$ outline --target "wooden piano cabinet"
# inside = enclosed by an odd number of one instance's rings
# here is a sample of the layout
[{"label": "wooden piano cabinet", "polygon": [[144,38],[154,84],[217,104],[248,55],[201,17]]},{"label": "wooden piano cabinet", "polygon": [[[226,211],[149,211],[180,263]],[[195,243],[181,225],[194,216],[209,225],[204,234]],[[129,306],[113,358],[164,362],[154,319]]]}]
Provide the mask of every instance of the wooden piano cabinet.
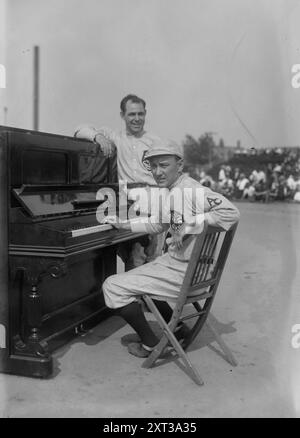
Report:
[{"label": "wooden piano cabinet", "polygon": [[106,277],[116,272],[116,247],[112,246],[82,254],[74,255],[67,260],[62,260],[58,258],[42,257],[28,265],[28,257],[16,256],[10,257],[9,307],[10,311],[10,355],[7,369],[1,370],[26,376],[39,377],[49,377],[53,372],[52,352],[76,336],[89,330],[109,315],[110,311],[105,305],[101,286]]},{"label": "wooden piano cabinet", "polygon": [[89,330],[110,314],[110,310],[106,307],[101,287],[106,277],[115,273],[118,246],[141,237],[128,231],[99,228],[96,214],[99,203],[97,197],[98,189],[109,187],[116,195],[110,206],[119,206],[119,186],[116,182],[114,161],[104,157],[100,149],[92,142],[59,135],[0,126],[0,361],[0,372],[33,377],[49,377],[53,375],[54,367],[53,352],[75,337]]},{"label": "wooden piano cabinet", "polygon": [[8,328],[9,326],[8,295],[7,290],[8,292],[8,217],[7,213],[8,209],[7,190],[7,144],[6,140],[7,134],[0,132],[0,371],[4,370],[9,354],[9,332]]}]

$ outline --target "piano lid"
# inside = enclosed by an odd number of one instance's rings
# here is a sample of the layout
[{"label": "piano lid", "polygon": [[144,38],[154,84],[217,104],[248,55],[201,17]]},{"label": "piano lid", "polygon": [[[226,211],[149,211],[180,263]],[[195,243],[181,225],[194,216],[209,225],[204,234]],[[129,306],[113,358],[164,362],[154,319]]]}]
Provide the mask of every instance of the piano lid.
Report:
[{"label": "piano lid", "polygon": [[[24,185],[20,188],[16,188],[12,190],[14,195],[27,212],[32,218],[67,215],[77,215],[83,213],[87,213],[95,211],[100,204],[104,202],[107,198],[102,195],[100,199],[96,199],[96,196],[99,189],[99,185],[69,185],[53,186],[49,185],[45,186],[33,185]],[[109,202],[113,202],[112,198]]]}]

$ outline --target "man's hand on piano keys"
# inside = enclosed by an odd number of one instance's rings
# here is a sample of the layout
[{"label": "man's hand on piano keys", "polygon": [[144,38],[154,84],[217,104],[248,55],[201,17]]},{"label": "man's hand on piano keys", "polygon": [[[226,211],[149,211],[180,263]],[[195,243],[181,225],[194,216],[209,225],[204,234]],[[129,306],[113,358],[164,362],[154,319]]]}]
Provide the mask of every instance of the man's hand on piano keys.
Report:
[{"label": "man's hand on piano keys", "polygon": [[119,217],[117,216],[108,216],[104,218],[103,219],[101,222],[103,224],[109,224],[113,226],[114,228],[118,229],[131,230],[131,227],[129,221],[121,221]]}]

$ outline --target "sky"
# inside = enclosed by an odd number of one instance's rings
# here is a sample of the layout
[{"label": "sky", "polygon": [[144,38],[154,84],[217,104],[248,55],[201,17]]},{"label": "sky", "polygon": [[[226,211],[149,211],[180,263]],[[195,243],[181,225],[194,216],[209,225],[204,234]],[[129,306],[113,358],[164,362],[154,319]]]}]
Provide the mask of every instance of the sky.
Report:
[{"label": "sky", "polygon": [[223,137],[226,145],[235,145],[239,139],[244,147],[263,147],[300,144],[300,125],[297,120],[300,113],[300,89],[292,88],[292,65],[300,63],[300,30],[298,25],[300,17],[300,0],[68,0],[0,0],[0,63],[6,67],[6,89],[0,89],[0,124],[24,128],[33,129],[33,46],[38,45],[40,49],[40,131],[71,135],[79,124],[89,123],[97,127],[106,126],[119,130],[124,126],[119,115],[119,101],[128,93],[138,94],[147,101],[147,129],[163,137],[182,141],[187,133],[197,138],[205,132],[212,132],[216,141]]}]

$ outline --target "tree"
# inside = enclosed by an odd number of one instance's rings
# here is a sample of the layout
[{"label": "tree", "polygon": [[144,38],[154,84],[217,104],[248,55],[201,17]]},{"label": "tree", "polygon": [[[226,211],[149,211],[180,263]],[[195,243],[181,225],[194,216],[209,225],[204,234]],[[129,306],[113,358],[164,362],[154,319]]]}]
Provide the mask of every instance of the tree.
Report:
[{"label": "tree", "polygon": [[219,141],[219,148],[224,148],[225,147],[224,140],[221,138]]},{"label": "tree", "polygon": [[190,135],[186,135],[184,142],[183,141],[185,160],[186,164],[191,164],[200,163],[201,161],[201,156],[200,152],[199,145],[196,139]]},{"label": "tree", "polygon": [[214,149],[216,146],[213,137],[211,133],[205,133],[197,139],[199,140],[195,140],[195,138],[187,134],[183,143],[184,148],[185,152],[185,160],[187,164],[204,164],[211,163],[214,156]]}]

